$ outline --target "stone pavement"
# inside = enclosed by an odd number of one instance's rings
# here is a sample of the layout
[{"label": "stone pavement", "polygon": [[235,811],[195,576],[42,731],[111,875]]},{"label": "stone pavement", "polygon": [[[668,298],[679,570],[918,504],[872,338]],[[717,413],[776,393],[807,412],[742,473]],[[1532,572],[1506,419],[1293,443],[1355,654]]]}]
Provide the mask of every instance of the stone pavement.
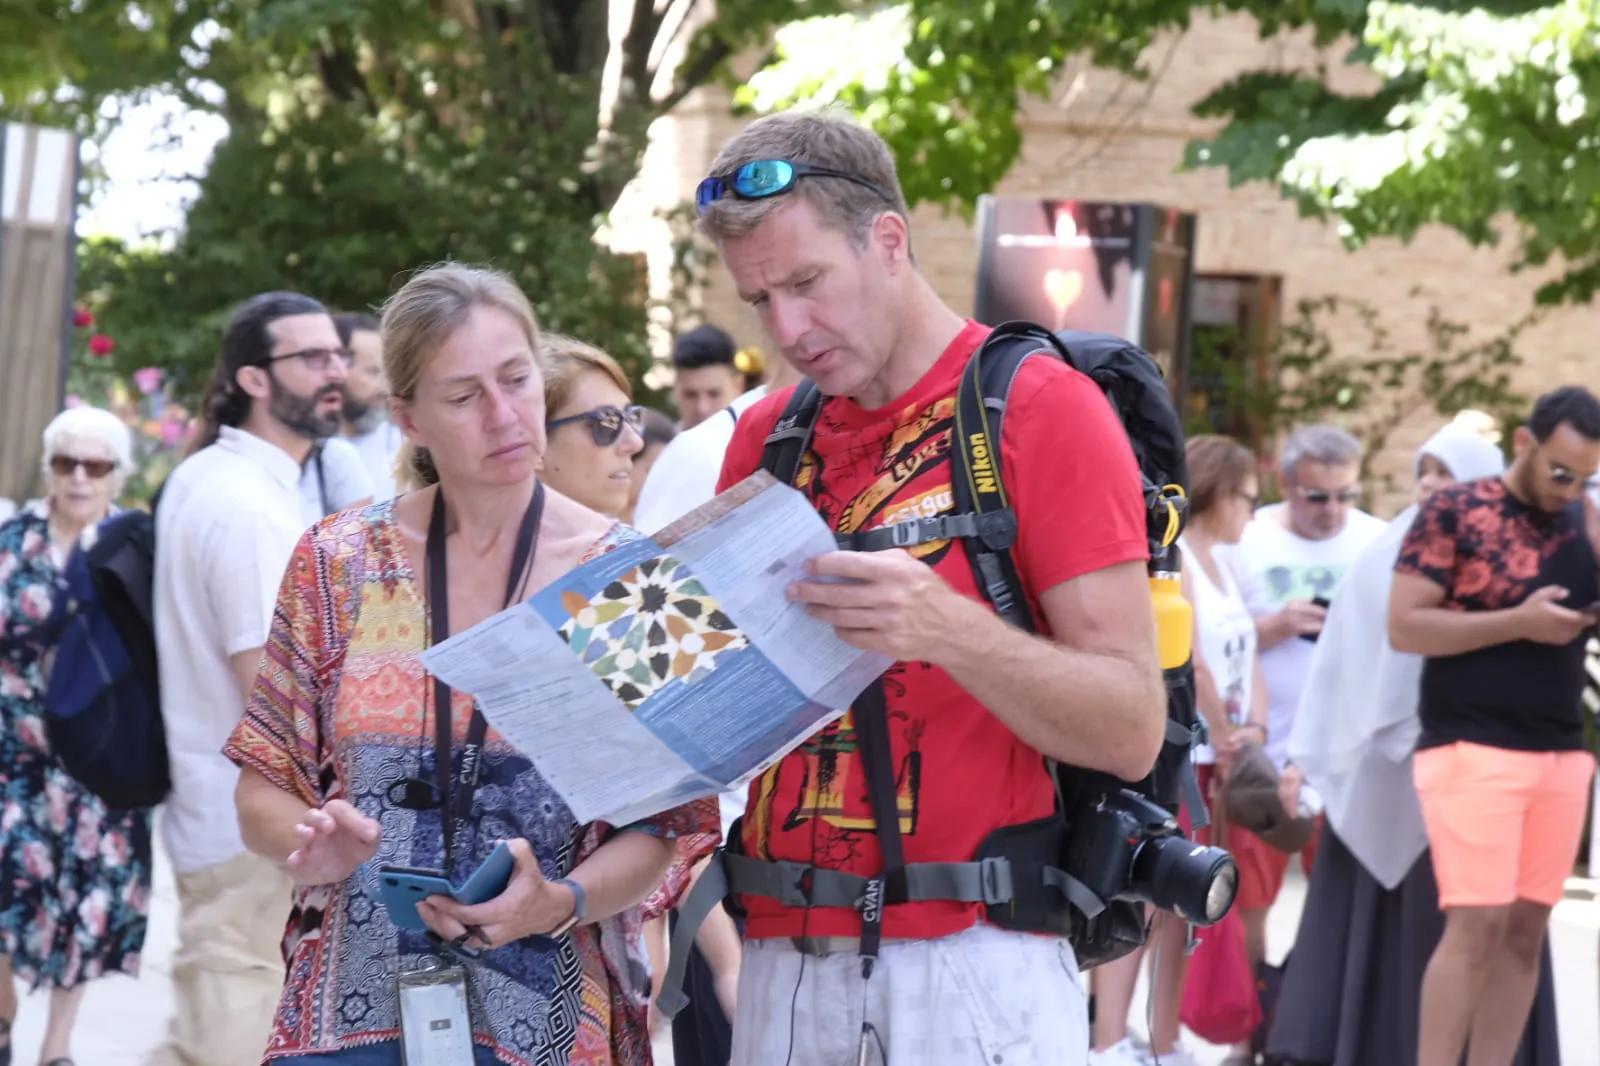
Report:
[{"label": "stone pavement", "polygon": [[[74,1056],[82,1066],[140,1066],[162,1038],[171,1008],[170,961],[175,943],[176,894],[170,870],[158,852],[153,910],[140,979],[117,976],[93,983],[85,997],[75,1037]],[[1558,906],[1550,934],[1556,971],[1564,1066],[1600,1066],[1600,901],[1575,897]],[[1304,883],[1295,867],[1269,923],[1269,955],[1279,960],[1292,943],[1303,899]],[[48,998],[40,993],[24,997],[14,1033],[14,1062],[19,1066],[35,1066]],[[1202,1066],[1217,1066],[1225,1050],[1194,1042],[1193,1047]],[[658,1041],[658,1066],[671,1066],[670,1042]],[[1142,1030],[1142,1018],[1135,1018],[1133,1025]]]}]

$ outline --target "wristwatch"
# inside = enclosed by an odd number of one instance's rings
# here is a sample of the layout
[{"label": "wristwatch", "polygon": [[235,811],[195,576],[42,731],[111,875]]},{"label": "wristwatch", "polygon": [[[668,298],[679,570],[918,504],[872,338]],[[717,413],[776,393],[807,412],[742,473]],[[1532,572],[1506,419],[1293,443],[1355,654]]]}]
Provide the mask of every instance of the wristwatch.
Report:
[{"label": "wristwatch", "polygon": [[574,895],[574,910],[570,916],[544,935],[551,938],[566,934],[585,919],[587,911],[586,893],[582,886],[575,881],[568,878],[555,879],[550,883],[567,887]]}]

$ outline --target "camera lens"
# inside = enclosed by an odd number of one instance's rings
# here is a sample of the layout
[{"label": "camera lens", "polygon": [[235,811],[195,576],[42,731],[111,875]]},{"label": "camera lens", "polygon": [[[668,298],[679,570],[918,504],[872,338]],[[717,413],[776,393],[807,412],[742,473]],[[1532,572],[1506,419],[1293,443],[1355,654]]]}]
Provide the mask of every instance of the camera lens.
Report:
[{"label": "camera lens", "polygon": [[1196,844],[1180,836],[1167,836],[1146,839],[1135,854],[1126,895],[1149,903],[1160,909],[1174,911],[1194,925],[1208,926],[1220,921],[1232,906],[1238,888],[1238,868],[1232,856],[1225,850]]}]

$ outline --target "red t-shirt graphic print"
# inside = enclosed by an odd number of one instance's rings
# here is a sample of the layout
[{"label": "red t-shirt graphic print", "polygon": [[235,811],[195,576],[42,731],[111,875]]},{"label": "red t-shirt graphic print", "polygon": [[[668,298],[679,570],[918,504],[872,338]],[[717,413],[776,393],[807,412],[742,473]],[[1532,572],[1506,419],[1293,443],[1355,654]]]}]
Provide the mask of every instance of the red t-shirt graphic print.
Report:
[{"label": "red t-shirt graphic print", "polygon": [[[1054,357],[1033,357],[1020,370],[1011,390],[1002,439],[1003,477],[1021,528],[1014,551],[1034,616],[1043,624],[1038,594],[1087,572],[1147,557],[1141,482],[1124,430],[1098,386]],[[924,663],[898,663],[884,677],[902,832],[909,863],[968,861],[994,829],[1048,816],[1055,795],[1041,758],[942,670]],[[825,401],[796,481],[833,530],[852,533],[952,511],[950,452],[959,373],[989,329],[970,321],[928,373],[905,395],[879,410],[865,410],[844,397]],[[872,876],[882,867],[852,715],[848,714],[803,743],[752,784],[740,844],[753,857],[787,860]],[[747,937],[859,935],[860,915],[852,910],[785,908],[769,898],[747,897]],[[791,395],[788,390],[762,400],[741,417],[725,462],[719,490],[758,470],[764,443]],[[884,936],[927,939],[960,931],[977,921],[979,905],[926,901],[886,908]],[[963,595],[981,600],[964,546],[946,541],[920,545],[911,551]]]}]

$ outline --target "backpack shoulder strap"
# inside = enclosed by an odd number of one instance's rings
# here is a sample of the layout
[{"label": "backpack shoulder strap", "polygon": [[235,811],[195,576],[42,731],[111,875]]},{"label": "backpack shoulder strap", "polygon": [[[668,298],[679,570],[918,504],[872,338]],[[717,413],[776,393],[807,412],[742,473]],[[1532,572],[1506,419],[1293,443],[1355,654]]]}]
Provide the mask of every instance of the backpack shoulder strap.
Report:
[{"label": "backpack shoulder strap", "polygon": [[804,378],[796,387],[778,420],[766,440],[760,466],[783,484],[793,485],[805,452],[808,450],[823,398],[814,381]]},{"label": "backpack shoulder strap", "polygon": [[1002,428],[1010,388],[1024,360],[1041,351],[1068,358],[1054,337],[1045,329],[1028,323],[1010,322],[998,326],[972,355],[960,381],[955,412],[955,467],[952,472],[952,492],[955,513],[976,515],[984,532],[963,539],[981,590],[1004,620],[1028,632],[1036,630],[1011,550],[1017,534],[1017,521],[1004,486],[1001,467]]}]

